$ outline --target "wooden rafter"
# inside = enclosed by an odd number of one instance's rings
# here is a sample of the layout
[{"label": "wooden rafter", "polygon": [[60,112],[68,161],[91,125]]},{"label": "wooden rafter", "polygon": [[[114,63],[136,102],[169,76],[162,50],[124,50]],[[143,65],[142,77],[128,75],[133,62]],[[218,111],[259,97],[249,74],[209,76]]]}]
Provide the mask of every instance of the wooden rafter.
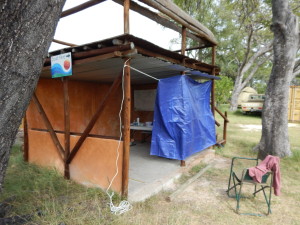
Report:
[{"label": "wooden rafter", "polygon": [[77,45],[70,43],[55,39],[51,40],[56,43],[68,46],[72,47],[76,47]]},{"label": "wooden rafter", "polygon": [[35,93],[34,93],[32,98],[40,114],[45,125],[49,131],[49,133],[54,144],[55,145],[60,157],[61,157],[62,161],[64,158],[64,150],[60,143],[54,130],[44,110]]},{"label": "wooden rafter", "polygon": [[89,1],[88,1],[75,7],[69,9],[62,12],[61,17],[62,18],[73,14],[88,8],[95,5],[103,2],[107,0],[91,0]]},{"label": "wooden rafter", "polygon": [[88,135],[94,126],[99,117],[102,112],[108,101],[110,96],[115,92],[121,83],[122,79],[122,74],[115,78],[115,79],[109,90],[104,97],[100,103],[98,108],[92,118],[81,136],[75,145],[70,154],[66,162],[68,163],[72,163],[71,162],[76,155],[82,145],[86,139]]},{"label": "wooden rafter", "polygon": [[[214,66],[202,63],[196,60],[191,59],[187,57],[182,60],[182,61],[162,54],[145,49],[139,46],[136,46],[138,53],[149,56],[157,58],[160,58],[173,63],[176,64],[185,66],[193,69],[198,70],[209,73],[212,73],[212,69]],[[190,60],[196,63],[194,63],[186,62],[184,62]],[[197,63],[195,62],[199,62]]]},{"label": "wooden rafter", "polygon": [[[207,48],[207,46],[198,46],[196,47],[186,48],[185,51],[197,50],[200,49]],[[175,50],[172,52],[181,52],[181,49],[177,49],[179,50]]]},{"label": "wooden rafter", "polygon": [[[152,11],[132,1],[130,3],[130,9],[162,25],[163,26],[173,30],[177,32],[181,33],[181,27],[176,24],[170,20],[167,19],[163,17],[158,13]],[[203,42],[199,37],[192,33],[188,31],[187,31],[186,35],[193,40],[199,42]],[[124,0],[112,0],[115,2],[121,5],[125,4],[124,3]]]},{"label": "wooden rafter", "polygon": [[218,44],[214,36],[211,31],[204,26],[198,21],[194,19],[189,15],[183,11],[175,4],[172,1],[168,0],[138,0],[156,9],[165,14],[174,20],[192,31],[193,31],[202,38],[208,41],[214,45]]}]

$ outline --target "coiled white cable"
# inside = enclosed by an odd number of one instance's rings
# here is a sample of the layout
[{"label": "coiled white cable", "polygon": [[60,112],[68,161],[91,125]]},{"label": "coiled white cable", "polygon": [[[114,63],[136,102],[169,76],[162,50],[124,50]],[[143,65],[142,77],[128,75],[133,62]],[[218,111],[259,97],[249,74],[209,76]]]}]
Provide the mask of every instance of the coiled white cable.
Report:
[{"label": "coiled white cable", "polygon": [[120,128],[119,126],[120,132],[120,136],[118,144],[116,151],[117,152],[116,165],[116,172],[111,181],[106,191],[106,193],[109,197],[110,201],[110,204],[109,202],[111,213],[112,213],[116,215],[120,215],[132,209],[132,205],[126,200],[122,200],[117,207],[113,203],[112,199],[114,195],[114,193],[113,191],[110,195],[109,190],[110,189],[114,180],[118,174],[118,168],[119,152],[120,144],[123,136],[122,129],[122,119],[121,114],[123,109],[123,105],[125,96],[124,91],[124,73],[125,67],[128,67],[136,71],[153,79],[158,80],[160,80],[139,70],[134,68],[127,65],[126,64],[130,59],[129,57],[129,59],[125,61],[123,68],[122,77],[122,99],[119,114],[119,118]]},{"label": "coiled white cable", "polygon": [[107,195],[109,196],[110,202],[110,204],[109,202],[111,212],[116,215],[120,215],[132,209],[132,206],[128,201],[124,200],[120,202],[118,206],[115,206],[113,203],[112,199],[114,195],[114,191],[110,194],[109,195],[109,190],[114,180],[118,174],[118,169],[119,151],[120,145],[122,138],[123,135],[122,130],[122,120],[121,115],[123,107],[124,99],[124,70],[126,66],[126,63],[131,59],[129,58],[124,64],[123,68],[122,77],[122,99],[119,114],[119,118],[120,128],[119,126],[120,132],[120,136],[118,144],[116,151],[117,152],[116,163],[116,172],[111,181],[106,191]]}]

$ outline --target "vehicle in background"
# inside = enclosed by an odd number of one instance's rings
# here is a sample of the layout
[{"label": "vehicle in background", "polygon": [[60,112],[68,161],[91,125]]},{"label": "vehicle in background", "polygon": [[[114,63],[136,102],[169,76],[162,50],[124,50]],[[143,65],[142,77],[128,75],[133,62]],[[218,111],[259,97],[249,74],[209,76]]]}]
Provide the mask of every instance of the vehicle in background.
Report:
[{"label": "vehicle in background", "polygon": [[249,100],[249,96],[254,94],[258,94],[256,90],[250,87],[245,87],[241,92],[238,98],[238,108],[241,108],[241,104],[248,101]]},{"label": "vehicle in background", "polygon": [[241,103],[241,106],[242,112],[246,114],[251,113],[257,112],[260,113],[262,112],[264,100],[265,99],[265,95],[263,94],[250,94],[247,101]]}]

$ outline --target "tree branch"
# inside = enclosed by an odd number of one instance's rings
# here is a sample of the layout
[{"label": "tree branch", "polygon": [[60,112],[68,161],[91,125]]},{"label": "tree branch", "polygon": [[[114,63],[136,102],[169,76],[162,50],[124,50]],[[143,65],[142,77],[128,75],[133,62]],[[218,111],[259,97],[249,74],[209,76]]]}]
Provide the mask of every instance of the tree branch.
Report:
[{"label": "tree branch", "polygon": [[269,60],[270,60],[270,59],[273,55],[274,54],[270,54],[270,55],[266,57],[262,60],[258,62],[255,66],[256,67],[253,67],[250,73],[247,78],[243,81],[242,86],[243,89],[253,77],[259,68]]},{"label": "tree branch", "polygon": [[266,43],[265,47],[260,48],[257,52],[250,57],[248,61],[245,65],[243,69],[242,69],[240,73],[243,74],[249,70],[250,68],[254,63],[256,59],[265,54],[266,54],[266,53],[271,51],[273,46],[273,43],[272,42],[267,44]]},{"label": "tree branch", "polygon": [[247,40],[247,48],[244,59],[241,66],[240,67],[239,71],[243,71],[243,69],[245,66],[249,57],[249,56],[251,49],[251,45],[253,34],[253,28],[251,24],[250,29],[250,33]]}]

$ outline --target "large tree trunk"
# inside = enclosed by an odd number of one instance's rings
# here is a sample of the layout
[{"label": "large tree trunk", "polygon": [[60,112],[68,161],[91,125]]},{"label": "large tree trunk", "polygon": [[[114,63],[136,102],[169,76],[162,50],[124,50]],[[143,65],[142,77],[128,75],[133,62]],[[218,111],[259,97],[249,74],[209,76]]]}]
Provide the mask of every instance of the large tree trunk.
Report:
[{"label": "large tree trunk", "polygon": [[293,77],[293,71],[297,49],[299,44],[299,27],[297,16],[293,15],[286,0],[272,0],[273,21],[272,30],[274,33],[274,41],[273,45],[274,55],[274,59],[273,66],[266,92],[266,99],[264,103],[264,107],[262,117],[262,136],[260,142],[256,147],[256,150],[259,150],[259,158],[263,159],[267,155],[269,154],[283,157],[291,155],[288,132],[288,109],[289,87],[291,81]]},{"label": "large tree trunk", "polygon": [[29,103],[39,77],[40,72],[49,47],[51,43],[65,0],[2,0],[0,3],[0,191],[1,191],[11,149],[22,118]]}]

